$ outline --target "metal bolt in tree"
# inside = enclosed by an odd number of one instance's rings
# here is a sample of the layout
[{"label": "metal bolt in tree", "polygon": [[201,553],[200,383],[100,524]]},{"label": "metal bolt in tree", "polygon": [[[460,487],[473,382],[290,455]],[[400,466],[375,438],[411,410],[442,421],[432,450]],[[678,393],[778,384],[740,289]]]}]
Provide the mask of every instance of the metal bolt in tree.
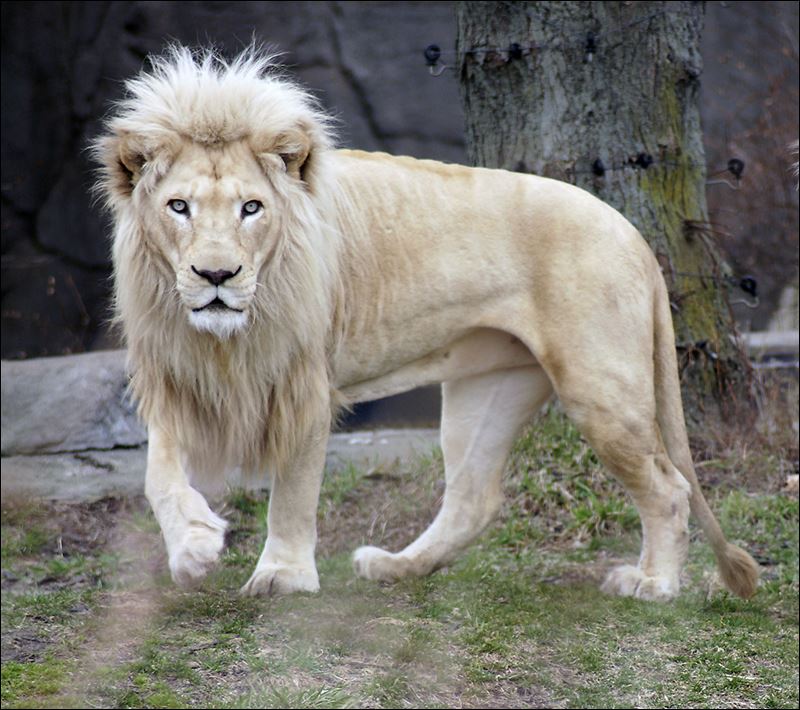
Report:
[{"label": "metal bolt in tree", "polygon": [[657,255],[671,294],[676,335],[684,370],[684,395],[690,419],[698,420],[704,407],[711,401],[724,404],[747,400],[748,360],[733,341],[734,325],[727,298],[724,266],[714,245],[707,215],[705,193],[706,172],[698,103],[699,78],[702,66],[699,48],[704,15],[702,2],[564,2],[457,2],[457,48],[469,156],[474,165],[528,172],[577,184],[619,210],[637,227]]}]

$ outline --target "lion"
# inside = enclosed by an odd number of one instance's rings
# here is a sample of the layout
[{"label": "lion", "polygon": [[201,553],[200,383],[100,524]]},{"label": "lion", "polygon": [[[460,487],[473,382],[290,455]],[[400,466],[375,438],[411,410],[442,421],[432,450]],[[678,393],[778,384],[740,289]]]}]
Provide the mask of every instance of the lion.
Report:
[{"label": "lion", "polygon": [[94,147],[102,172],[97,186],[112,214],[115,312],[128,348],[132,390],[150,434],[144,490],[163,533],[172,577],[180,586],[196,584],[216,564],[223,548],[226,522],[211,509],[204,494],[221,489],[231,472],[269,472],[271,479],[267,540],[243,594],[262,595],[319,590],[315,558],[317,507],[329,430],[341,407],[442,382],[441,440],[447,485],[439,513],[420,537],[397,553],[369,546],[354,551],[354,571],[369,580],[391,581],[430,573],[455,559],[495,518],[503,501],[502,474],[512,443],[553,395],[616,478],[624,485],[639,511],[643,531],[640,561],[611,570],[601,589],[609,593],[659,601],[676,597],[687,552],[690,509],[710,540],[724,584],[737,595],[750,598],[757,586],[758,566],[747,553],[727,542],[704,497],[695,475],[684,421],[668,295],[657,261],[638,231],[617,211],[575,186],[543,177],[335,148],[331,120],[306,91],[276,73],[273,58],[252,48],[229,62],[211,52],[175,47],[127,84],[127,97],[117,105]]}]

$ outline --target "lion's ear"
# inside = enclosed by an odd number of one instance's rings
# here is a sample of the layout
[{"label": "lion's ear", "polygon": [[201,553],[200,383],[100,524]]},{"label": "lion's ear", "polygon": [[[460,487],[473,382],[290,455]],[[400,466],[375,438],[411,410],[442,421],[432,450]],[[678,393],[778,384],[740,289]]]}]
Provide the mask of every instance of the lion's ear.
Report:
[{"label": "lion's ear", "polygon": [[93,145],[93,153],[95,158],[101,165],[101,178],[96,187],[97,192],[104,195],[105,199],[111,204],[129,197],[140,178],[146,162],[146,157],[141,145],[129,134],[112,133],[101,137]]},{"label": "lion's ear", "polygon": [[305,181],[305,173],[304,169],[309,157],[311,146],[311,141],[308,136],[299,133],[285,144],[279,147],[277,151],[285,166],[287,174],[298,180]]},{"label": "lion's ear", "polygon": [[105,194],[106,199],[111,203],[129,198],[137,184],[145,177],[151,184],[158,181],[167,171],[179,149],[179,138],[168,136],[149,137],[131,133],[112,133],[97,140],[94,145],[94,155],[102,167],[102,177],[97,186],[98,191]]},{"label": "lion's ear", "polygon": [[268,170],[276,166],[275,156],[279,158],[286,173],[295,179],[307,183],[307,169],[312,152],[313,141],[311,135],[301,127],[286,131],[269,141],[269,145],[258,152],[258,157],[264,169]]},{"label": "lion's ear", "polygon": [[116,208],[126,203],[130,197],[133,189],[131,170],[122,162],[120,155],[120,137],[115,134],[107,134],[96,139],[91,146],[92,156],[100,165],[99,176],[93,188],[94,195],[104,201],[108,207]]},{"label": "lion's ear", "polygon": [[118,144],[117,160],[119,169],[123,172],[131,190],[135,187],[141,177],[144,166],[147,161],[147,157],[143,143],[130,134],[119,137]]}]

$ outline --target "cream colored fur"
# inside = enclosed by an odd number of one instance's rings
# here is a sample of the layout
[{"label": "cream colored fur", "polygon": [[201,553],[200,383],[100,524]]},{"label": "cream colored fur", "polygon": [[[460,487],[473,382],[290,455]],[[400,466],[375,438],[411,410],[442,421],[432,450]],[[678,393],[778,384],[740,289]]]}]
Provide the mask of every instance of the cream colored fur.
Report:
[{"label": "cream colored fur", "polygon": [[[268,471],[273,475],[268,540],[245,593],[256,594],[318,589],[315,564],[316,510],[331,416],[341,404],[372,399],[431,383],[443,382],[442,440],[447,486],[442,508],[427,532],[400,553],[361,547],[353,557],[357,574],[382,581],[428,573],[451,560],[487,526],[500,508],[502,471],[515,437],[553,392],[614,474],[627,487],[643,518],[643,551],[638,565],[613,570],[603,588],[614,593],[659,600],[676,596],[687,547],[689,505],[709,534],[727,584],[744,597],[754,592],[758,568],[748,555],[727,543],[707,506],[694,474],[681,409],[673,336],[665,287],[656,260],[636,230],[618,213],[579,188],[539,177],[332,148],[327,119],[304,91],[272,74],[269,59],[249,52],[231,63],[177,48],[134,81],[95,148],[104,172],[99,187],[113,213],[116,310],[129,347],[132,387],[151,434],[145,489],[163,531],[173,578],[184,585],[203,578],[223,548],[225,522],[213,513],[199,491],[222,487],[229,471]],[[207,274],[225,273],[219,284]]]}]

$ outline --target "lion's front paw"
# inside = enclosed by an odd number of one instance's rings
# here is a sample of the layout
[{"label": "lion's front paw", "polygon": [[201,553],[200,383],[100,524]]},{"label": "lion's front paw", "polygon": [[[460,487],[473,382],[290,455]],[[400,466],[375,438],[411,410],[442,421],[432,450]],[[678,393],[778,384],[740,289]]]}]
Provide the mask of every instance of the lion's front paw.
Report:
[{"label": "lion's front paw", "polygon": [[282,595],[297,592],[319,592],[319,584],[318,573],[314,567],[293,567],[276,564],[266,564],[257,567],[248,581],[241,589],[241,594],[249,596],[262,596]]},{"label": "lion's front paw", "polygon": [[373,546],[364,546],[356,550],[353,554],[353,564],[354,570],[357,575],[373,581],[393,582],[408,574],[404,560],[397,555]]},{"label": "lion's front paw", "polygon": [[187,587],[192,586],[204,578],[216,564],[224,545],[225,530],[227,526],[227,522],[209,510],[205,520],[201,521],[194,520],[186,525],[177,537],[177,541],[168,546],[169,552],[169,567],[173,581],[180,586]]},{"label": "lion's front paw", "polygon": [[639,568],[629,565],[625,565],[615,568],[610,572],[600,590],[606,593],[621,596],[629,596],[648,601],[669,601],[678,595],[679,587],[677,582],[667,577],[645,575]]}]

